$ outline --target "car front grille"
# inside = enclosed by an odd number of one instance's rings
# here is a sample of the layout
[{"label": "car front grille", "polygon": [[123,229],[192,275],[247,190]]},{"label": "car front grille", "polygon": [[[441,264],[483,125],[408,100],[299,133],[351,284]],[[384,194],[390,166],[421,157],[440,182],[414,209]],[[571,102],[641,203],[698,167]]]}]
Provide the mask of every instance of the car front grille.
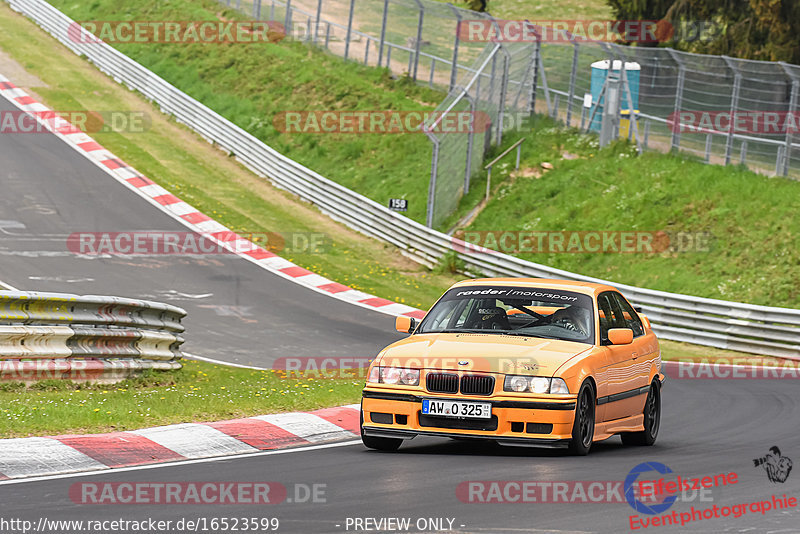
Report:
[{"label": "car front grille", "polygon": [[457,374],[443,373],[428,373],[426,377],[426,384],[428,391],[439,393],[458,393],[459,379]]},{"label": "car front grille", "polygon": [[426,386],[428,391],[436,393],[447,393],[454,394],[460,392],[465,395],[491,395],[494,389],[495,378],[491,376],[481,375],[464,375],[459,379],[458,375],[450,373],[428,373],[426,377]]},{"label": "car front grille", "polygon": [[479,375],[464,375],[461,379],[461,393],[467,395],[489,395],[493,392],[495,379],[491,376]]}]

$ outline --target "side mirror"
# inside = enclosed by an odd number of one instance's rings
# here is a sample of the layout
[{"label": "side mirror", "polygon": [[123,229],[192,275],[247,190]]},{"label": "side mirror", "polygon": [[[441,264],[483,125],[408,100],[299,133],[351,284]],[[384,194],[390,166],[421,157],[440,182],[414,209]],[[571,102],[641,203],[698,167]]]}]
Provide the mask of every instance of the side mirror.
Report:
[{"label": "side mirror", "polygon": [[624,345],[632,343],[633,339],[633,331],[628,328],[616,328],[608,330],[608,339],[612,345]]},{"label": "side mirror", "polygon": [[410,317],[401,315],[396,317],[396,322],[395,326],[397,331],[401,333],[407,334],[411,334],[415,330],[417,326],[417,322],[415,318]]}]

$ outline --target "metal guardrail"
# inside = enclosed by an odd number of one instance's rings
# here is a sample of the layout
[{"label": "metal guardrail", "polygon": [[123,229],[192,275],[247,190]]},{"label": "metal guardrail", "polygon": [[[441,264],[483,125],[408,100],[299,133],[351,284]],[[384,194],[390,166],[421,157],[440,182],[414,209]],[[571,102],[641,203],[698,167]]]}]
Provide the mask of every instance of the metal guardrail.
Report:
[{"label": "metal guardrail", "polygon": [[[242,129],[182,92],[106,43],[79,43],[69,38],[67,31],[72,20],[42,0],[7,0],[12,8],[28,16],[76,54],[83,54],[100,69],[159,105],[161,109],[226,151],[235,154],[236,158],[258,175],[314,204],[325,214],[364,234],[396,246],[407,257],[428,266],[434,266],[444,254],[454,249],[471,273],[490,276],[541,277],[598,282],[605,281],[545,266],[500,253],[481,250],[395,213],[379,204],[327,179],[280,154]],[[800,359],[800,310],[760,306],[677,294],[612,283],[649,316],[655,332],[663,338],[715,347],[796,359]]]},{"label": "metal guardrail", "polygon": [[181,320],[187,313],[182,309],[166,304],[125,298],[38,292],[0,291],[0,379],[32,380],[46,378],[92,379],[107,381],[124,378],[142,369],[174,369],[182,367],[178,361],[182,356],[179,348],[183,341]]}]

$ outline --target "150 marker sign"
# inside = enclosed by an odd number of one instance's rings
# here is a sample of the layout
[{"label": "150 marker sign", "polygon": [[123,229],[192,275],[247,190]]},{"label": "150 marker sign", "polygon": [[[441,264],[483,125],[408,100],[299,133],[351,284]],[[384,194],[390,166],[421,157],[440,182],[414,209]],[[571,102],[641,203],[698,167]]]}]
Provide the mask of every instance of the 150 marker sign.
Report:
[{"label": "150 marker sign", "polygon": [[405,199],[398,199],[394,198],[389,200],[388,206],[390,210],[401,212],[406,212],[408,209],[408,201]]}]

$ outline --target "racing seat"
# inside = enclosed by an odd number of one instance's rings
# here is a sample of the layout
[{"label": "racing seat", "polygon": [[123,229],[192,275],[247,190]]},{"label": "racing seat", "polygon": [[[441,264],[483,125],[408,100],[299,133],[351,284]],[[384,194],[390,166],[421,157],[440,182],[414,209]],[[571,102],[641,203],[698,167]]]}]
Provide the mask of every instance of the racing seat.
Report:
[{"label": "racing seat", "polygon": [[493,329],[510,330],[511,328],[506,312],[503,308],[495,306],[492,302],[492,305],[483,306],[485,305],[478,306],[473,315],[466,328],[471,329]]}]

